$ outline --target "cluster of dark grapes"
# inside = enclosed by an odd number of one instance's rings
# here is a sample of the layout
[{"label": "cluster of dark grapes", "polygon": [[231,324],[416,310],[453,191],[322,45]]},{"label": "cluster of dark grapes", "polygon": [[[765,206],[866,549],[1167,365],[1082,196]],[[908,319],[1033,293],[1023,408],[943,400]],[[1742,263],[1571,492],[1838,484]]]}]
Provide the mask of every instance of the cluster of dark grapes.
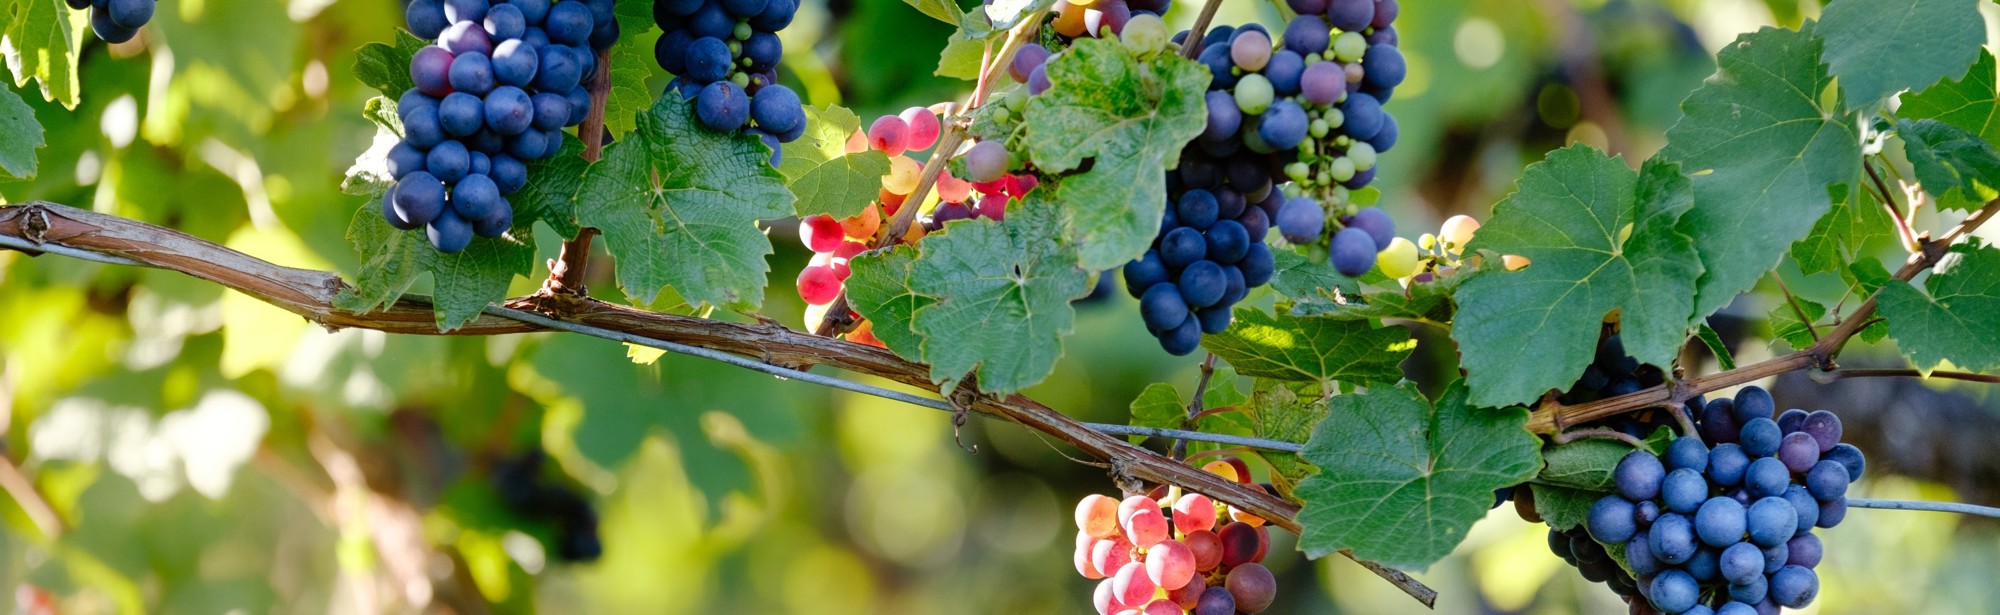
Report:
[{"label": "cluster of dark grapes", "polygon": [[404,128],[403,140],[388,152],[388,169],[397,182],[382,195],[382,215],[394,227],[405,230],[425,227],[431,245],[442,253],[463,251],[474,235],[497,238],[512,226],[513,211],[506,197],[527,183],[526,161],[553,157],[563,145],[563,127],[581,124],[592,103],[585,82],[597,73],[597,53],[617,41],[618,31],[610,0],[506,0],[414,0],[407,6],[406,21],[412,34],[438,42],[417,51],[409,68],[415,87],[401,95],[397,109]]},{"label": "cluster of dark grapes", "polygon": [[[1666,373],[1658,367],[1643,364],[1626,353],[1620,335],[1613,333],[1601,338],[1592,362],[1573,386],[1557,398],[1562,404],[1579,404],[1632,393],[1665,383]],[[1608,428],[1639,438],[1646,438],[1659,428],[1673,424],[1673,417],[1664,410],[1652,409],[1622,415],[1605,421],[1579,426]],[[1692,419],[1700,416],[1704,400],[1698,398],[1689,402],[1686,408]]]},{"label": "cluster of dark grapes", "polygon": [[546,455],[538,449],[497,463],[489,477],[501,503],[515,514],[529,521],[547,524],[554,528],[554,553],[559,560],[572,562],[596,561],[603,553],[597,514],[587,499],[573,487],[543,478]]},{"label": "cluster of dark grapes", "polygon": [[807,125],[799,97],[787,87],[776,84],[776,70],[784,51],[777,33],[792,22],[798,8],[798,0],[654,0],[654,19],[663,32],[655,47],[656,61],[664,70],[677,76],[667,89],[695,102],[696,118],[709,129],[728,133],[747,128],[771,147],[773,166],[779,164],[779,145],[801,137]]},{"label": "cluster of dark grapes", "polygon": [[[1264,520],[1223,505],[1197,493],[1176,494],[1164,487],[1120,500],[1094,493],[1081,500],[1076,511],[1077,533],[1073,564],[1084,578],[1100,580],[1092,600],[1099,615],[1228,615],[1263,612],[1275,601],[1276,578],[1260,563],[1270,549],[1270,537]],[[1203,469],[1247,484],[1247,467],[1238,459],[1212,461]]]},{"label": "cluster of dark grapes", "polygon": [[1614,471],[1616,491],[1593,504],[1585,527],[1596,543],[1625,546],[1625,563],[1636,577],[1630,587],[1612,586],[1623,595],[1645,599],[1650,607],[1665,614],[1747,615],[1807,606],[1818,593],[1819,581],[1813,569],[1820,563],[1824,549],[1812,529],[1834,527],[1845,518],[1847,486],[1861,477],[1866,465],[1859,448],[1840,442],[1841,420],[1831,412],[1791,409],[1773,419],[1774,401],[1765,389],[1748,386],[1732,399],[1709,400],[1701,413],[1699,435],[1685,435],[1671,442],[1663,456],[1637,450],[1623,458]]},{"label": "cluster of dark grapes", "polygon": [[67,0],[67,5],[74,10],[90,10],[90,26],[96,36],[108,43],[122,43],[130,40],[151,20],[156,8],[156,0]]}]

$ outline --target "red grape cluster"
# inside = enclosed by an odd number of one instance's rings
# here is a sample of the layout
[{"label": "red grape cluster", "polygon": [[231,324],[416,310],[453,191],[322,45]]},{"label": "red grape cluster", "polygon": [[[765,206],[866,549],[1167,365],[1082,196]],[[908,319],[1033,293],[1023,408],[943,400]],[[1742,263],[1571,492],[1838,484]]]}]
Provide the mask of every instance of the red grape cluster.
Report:
[{"label": "red grape cluster", "polygon": [[[942,125],[937,112],[925,107],[912,107],[897,115],[885,115],[876,119],[866,131],[856,131],[845,146],[849,155],[874,150],[889,156],[890,171],[883,176],[877,199],[860,213],[841,220],[825,214],[802,218],[799,229],[801,243],[816,253],[797,278],[797,290],[808,305],[804,321],[809,329],[816,325],[839,295],[850,273],[849,260],[867,249],[886,219],[896,215],[919,186],[924,164],[908,154],[932,148],[938,141]],[[985,143],[975,144],[959,155],[970,179],[958,178],[948,168],[940,173],[931,192],[919,206],[921,224],[912,224],[899,241],[915,242],[951,221],[974,218],[1003,219],[1010,200],[1022,197],[1038,183],[1031,176],[1007,174],[1006,151]],[[880,346],[866,321],[848,335],[848,340]],[[997,153],[1001,161],[996,164],[991,157]]]},{"label": "red grape cluster", "polygon": [[[1133,495],[1121,501],[1095,493],[1082,499],[1076,511],[1077,534],[1074,561],[1077,571],[1087,579],[1101,579],[1092,598],[1099,615],[1225,615],[1263,612],[1275,600],[1275,576],[1261,564],[1271,545],[1263,519],[1218,503],[1201,494],[1162,487],[1147,495]],[[1212,461],[1204,469],[1245,483],[1249,477],[1246,466],[1238,459]]]}]

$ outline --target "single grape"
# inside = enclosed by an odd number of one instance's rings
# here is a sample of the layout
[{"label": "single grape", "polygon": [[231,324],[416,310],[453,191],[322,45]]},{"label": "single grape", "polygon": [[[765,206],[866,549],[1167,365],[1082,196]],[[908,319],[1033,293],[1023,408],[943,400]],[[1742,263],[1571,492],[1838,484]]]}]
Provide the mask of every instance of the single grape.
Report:
[{"label": "single grape", "polygon": [[1692,523],[1684,516],[1673,513],[1666,513],[1648,529],[1649,545],[1655,557],[1664,563],[1676,565],[1685,563],[1693,557],[1698,547]]},{"label": "single grape", "polygon": [[1817,594],[1819,583],[1817,576],[1813,571],[1801,566],[1787,565],[1770,576],[1770,597],[1781,606],[1796,609],[1805,607],[1813,601]]},{"label": "single grape", "polygon": [[490,162],[490,170],[487,174],[496,184],[503,194],[511,194],[525,187],[527,175],[525,164],[510,156],[500,154],[489,156]]},{"label": "single grape", "polygon": [[494,40],[518,39],[524,35],[528,25],[525,16],[518,6],[503,3],[491,7],[483,20],[484,28]]},{"label": "single grape", "polygon": [[501,195],[497,185],[484,175],[467,175],[451,189],[450,200],[451,209],[459,217],[468,222],[483,220],[490,220],[502,214],[509,206]]},{"label": "single grape", "polygon": [[1306,197],[1299,197],[1286,200],[1276,216],[1276,224],[1281,234],[1286,240],[1296,244],[1305,244],[1317,241],[1323,231],[1325,220],[1325,212],[1316,201]]},{"label": "single grape", "polygon": [[1149,250],[1142,257],[1127,264],[1122,269],[1128,293],[1135,298],[1142,296],[1146,290],[1157,284],[1170,281],[1167,268],[1161,260],[1157,250]]},{"label": "single grape", "polygon": [[420,49],[413,55],[409,70],[415,85],[415,89],[425,95],[441,98],[452,92],[449,76],[454,57],[450,52],[438,47],[433,46]]},{"label": "single grape", "polygon": [[1121,523],[1126,536],[1136,547],[1143,549],[1151,548],[1168,538],[1170,531],[1166,520],[1156,505],[1139,510]]},{"label": "single grape", "polygon": [[1661,497],[1667,510],[1685,515],[1693,515],[1708,499],[1709,484],[1699,471],[1688,468],[1682,468],[1669,473],[1663,481],[1661,488]]},{"label": "single grape", "polygon": [[546,92],[540,92],[531,95],[531,128],[544,131],[561,129],[571,112],[569,100],[564,96]]},{"label": "single grape", "polygon": [[1047,74],[1047,63],[1033,69],[1030,73],[1027,84],[1031,95],[1038,95],[1052,87],[1052,82]]},{"label": "single grape", "polygon": [[1376,252],[1372,238],[1363,230],[1348,227],[1336,233],[1332,239],[1330,249],[1332,266],[1340,273],[1349,277],[1359,277],[1373,268],[1376,257]]},{"label": "single grape", "polygon": [[1016,82],[1026,83],[1031,72],[1045,63],[1051,55],[1048,49],[1037,43],[1027,43],[1020,48],[1009,65],[1009,74]]},{"label": "single grape", "polygon": [[[1283,99],[1271,104],[1265,112],[1259,125],[1258,136],[1276,150],[1288,150],[1298,146],[1307,136],[1310,121],[1305,112],[1297,103],[1289,99]],[[1382,239],[1377,249],[1386,245],[1387,239]]]},{"label": "single grape", "polygon": [[1815,535],[1808,532],[1792,538],[1787,544],[1788,556],[1787,565],[1794,565],[1809,569],[1815,568],[1822,559],[1824,554],[1822,541]]},{"label": "single grape", "polygon": [[1801,431],[1783,435],[1776,456],[1792,473],[1803,473],[1813,467],[1819,460],[1820,453],[1817,441],[1810,435]]},{"label": "single grape", "polygon": [[1165,600],[1171,602],[1175,610],[1163,615],[1184,615],[1185,611],[1197,608],[1201,596],[1209,588],[1203,575],[1196,574],[1185,584],[1181,588],[1168,591]]},{"label": "single grape", "polygon": [[1700,536],[1703,544],[1718,549],[1726,549],[1744,538],[1744,530],[1748,525],[1748,511],[1735,498],[1718,496],[1703,502],[1701,508],[1694,511],[1694,533]]},{"label": "single grape", "polygon": [[1842,423],[1836,414],[1823,410],[1811,412],[1806,418],[1802,426],[1803,431],[1813,437],[1817,443],[1820,452],[1825,453],[1830,451],[1839,444],[1842,433]]},{"label": "single grape", "polygon": [[1782,497],[1765,497],[1755,501],[1749,508],[1747,514],[1747,531],[1750,542],[1765,548],[1783,544],[1795,534],[1797,523],[1797,513],[1788,500]]},{"label": "single grape", "polygon": [[1658,458],[1645,451],[1633,451],[1621,459],[1614,470],[1614,479],[1618,493],[1627,499],[1635,501],[1653,499],[1659,495],[1660,485],[1666,474],[1665,469]]},{"label": "single grape", "polygon": [[1394,88],[1402,83],[1406,74],[1406,63],[1401,53],[1395,46],[1384,44],[1377,44],[1369,47],[1363,58],[1363,65],[1365,72],[1363,84],[1369,88],[1380,89]]},{"label": "single grape", "polygon": [[1341,125],[1342,131],[1355,138],[1365,140],[1374,136],[1382,129],[1385,115],[1377,99],[1365,93],[1352,93],[1340,106],[1345,121]]},{"label": "single grape", "polygon": [[1225,524],[1217,534],[1222,546],[1222,555],[1221,566],[1226,567],[1235,567],[1256,561],[1258,554],[1268,547],[1267,540],[1254,526],[1238,521]]},{"label": "single grape", "polygon": [[1222,297],[1226,289],[1227,280],[1221,266],[1210,260],[1200,260],[1185,268],[1178,279],[1178,287],[1182,297],[1191,308],[1201,308],[1216,304]]},{"label": "single grape", "polygon": [[1008,160],[1008,154],[1003,144],[996,141],[982,141],[975,144],[963,155],[967,180],[977,183],[996,181],[1005,176]]},{"label": "single grape", "polygon": [[890,158],[891,170],[888,175],[883,176],[883,186],[886,191],[901,195],[908,195],[914,192],[921,180],[922,166],[913,159],[906,156],[894,156]]},{"label": "single grape", "polygon": [[1209,227],[1204,235],[1207,245],[1207,258],[1219,264],[1229,265],[1239,262],[1248,254],[1249,246],[1252,240],[1249,232],[1243,225],[1234,220],[1220,220]]},{"label": "single grape", "polygon": [[1284,48],[1301,56],[1326,53],[1331,41],[1331,33],[1325,22],[1315,15],[1309,14],[1301,14],[1287,24],[1282,37]]},{"label": "single grape", "polygon": [[1186,545],[1178,541],[1168,540],[1159,543],[1148,549],[1145,564],[1148,577],[1157,587],[1170,591],[1179,589],[1187,585],[1196,572],[1194,559],[1192,553]]},{"label": "single grape", "polygon": [[1845,443],[1840,443],[1825,453],[1822,459],[1840,463],[1847,470],[1850,482],[1858,481],[1865,471],[1865,457],[1858,447]]},{"label": "single grape", "polygon": [[1654,575],[1665,569],[1666,565],[1654,557],[1648,543],[1648,538],[1645,532],[1635,533],[1626,543],[1625,558],[1627,564],[1634,573],[1642,577]]},{"label": "single grape", "polygon": [[384,191],[379,200],[382,216],[394,228],[401,230],[413,230],[424,226],[403,219],[396,209],[395,202],[397,192],[397,184],[391,184],[388,189]]},{"label": "single grape", "polygon": [[1728,547],[1722,551],[1718,564],[1721,576],[1731,584],[1748,584],[1751,578],[1764,575],[1765,560],[1760,548],[1748,542],[1739,542]]},{"label": "single grape", "polygon": [[[1170,269],[1186,267],[1206,257],[1206,241],[1198,230],[1182,226],[1169,232],[1161,238],[1159,250],[1162,260]],[[1250,272],[1246,270],[1245,274],[1247,279]]]},{"label": "single grape", "polygon": [[1235,265],[1242,271],[1245,283],[1249,287],[1256,287],[1264,285],[1270,281],[1275,273],[1275,259],[1273,254],[1265,244],[1259,243],[1253,243],[1244,259]]},{"label": "single grape", "polygon": [[1171,283],[1158,283],[1147,289],[1140,297],[1140,308],[1142,319],[1150,330],[1157,332],[1170,331],[1178,327],[1188,319],[1189,313],[1188,307],[1177,286]]},{"label": "single grape", "polygon": [[411,145],[406,141],[399,141],[390,150],[386,156],[385,165],[392,178],[399,180],[413,172],[424,169],[427,162],[427,153]]},{"label": "single grape", "polygon": [[1266,65],[1272,53],[1272,42],[1266,33],[1256,30],[1241,30],[1233,36],[1229,48],[1230,55],[1236,66],[1247,72],[1261,71]]},{"label": "single grape", "polygon": [[1734,414],[1740,424],[1747,425],[1753,418],[1760,418],[1771,419],[1775,413],[1775,404],[1769,392],[1761,387],[1749,386],[1740,390],[1734,397]]},{"label": "single grape", "polygon": [[1759,575],[1750,578],[1747,583],[1733,583],[1728,586],[1728,594],[1731,599],[1737,602],[1752,604],[1764,601],[1768,594],[1768,582],[1766,576]]},{"label": "single grape", "polygon": [[441,181],[448,184],[457,182],[465,177],[471,170],[471,154],[461,142],[448,140],[440,144],[425,155],[424,169]]},{"label": "single grape", "polygon": [[[1235,98],[1228,91],[1210,90],[1205,95],[1207,110],[1207,118],[1202,138],[1218,140],[1234,137],[1239,129],[1243,118],[1242,111],[1235,103]],[[1189,161],[1184,160],[1181,168],[1186,169]]]},{"label": "single grape", "polygon": [[446,189],[443,182],[427,171],[417,171],[410,174],[397,183],[394,198],[394,211],[400,219],[410,224],[419,225],[428,224],[436,219],[446,208]]},{"label": "single grape", "polygon": [[[483,106],[485,125],[497,134],[509,137],[526,133],[533,122],[533,102],[525,91],[515,86],[501,86],[492,90],[484,99]],[[540,156],[527,156],[532,159]]]},{"label": "single grape", "polygon": [[543,26],[552,43],[564,45],[583,45],[588,42],[592,34],[594,19],[589,8],[580,2],[557,2],[550,9]]},{"label": "single grape", "polygon": [[1707,469],[1710,451],[1698,436],[1681,436],[1670,443],[1666,452],[1662,458],[1668,470],[1692,469],[1699,473]]},{"label": "single grape", "polygon": [[1374,20],[1376,7],[1376,0],[1329,0],[1325,14],[1328,21],[1333,27],[1346,32],[1358,32],[1368,28]]},{"label": "single grape", "polygon": [[1236,615],[1237,607],[1233,594],[1226,587],[1218,585],[1209,587],[1203,592],[1192,615]]},{"label": "single grape", "polygon": [[907,150],[922,150],[931,148],[938,139],[941,127],[937,114],[925,107],[911,107],[904,110],[898,117],[907,127],[906,140]]},{"label": "single grape", "polygon": [[1818,523],[1819,507],[1819,501],[1812,496],[1805,486],[1793,484],[1787,486],[1786,490],[1782,497],[1793,506],[1796,516],[1797,522],[1794,529],[1794,535],[1806,534]]},{"label": "single grape", "polygon": [[441,0],[413,0],[405,9],[406,24],[411,32],[419,38],[428,40],[438,38],[452,22],[445,16]]},{"label": "single grape", "polygon": [[740,129],[750,118],[750,99],[736,84],[726,81],[717,81],[704,87],[696,102],[695,108],[697,117],[702,124],[713,130],[724,132],[730,132]]},{"label": "single grape", "polygon": [[1782,432],[1788,435],[1802,430],[1805,419],[1810,413],[1800,409],[1789,409],[1779,414],[1776,420]]},{"label": "single grape", "polygon": [[1744,477],[1745,490],[1753,497],[1760,498],[1782,495],[1790,480],[1790,473],[1783,463],[1774,458],[1765,457],[1751,462]]},{"label": "single grape", "polygon": [[[1745,421],[1740,431],[1739,438],[1740,443],[1746,453],[1754,457],[1769,457],[1776,454],[1783,436],[1782,431],[1772,419],[1767,416],[1759,416]],[[1743,404],[1739,403],[1736,407],[1741,408]]]},{"label": "single grape", "polygon": [[1700,589],[1695,579],[1686,572],[1675,569],[1669,569],[1654,577],[1650,586],[1650,598],[1654,606],[1664,613],[1681,613],[1693,607],[1699,599]]},{"label": "single grape", "polygon": [[825,305],[835,300],[839,294],[842,282],[831,266],[809,266],[802,269],[797,281],[797,288],[802,300],[811,305]]},{"label": "single grape", "polygon": [[1194,558],[1197,570],[1204,571],[1212,570],[1221,565],[1224,553],[1224,548],[1221,539],[1214,531],[1206,530],[1195,530],[1186,533],[1182,540],[1189,548]]},{"label": "single grape", "polygon": [[732,55],[728,46],[722,39],[713,37],[700,37],[689,44],[686,57],[686,75],[698,82],[705,83],[720,81],[727,77],[733,64]]},{"label": "single grape", "polygon": [[1117,515],[1118,501],[1106,496],[1091,493],[1081,500],[1075,513],[1075,518],[1078,528],[1091,537],[1100,538],[1107,538],[1116,534],[1120,529]]},{"label": "single grape", "polygon": [[1345,74],[1338,64],[1330,62],[1320,62],[1307,65],[1301,74],[1300,89],[1305,99],[1313,105],[1322,106],[1333,105],[1347,95]]},{"label": "single grape", "polygon": [[427,225],[427,238],[438,252],[450,254],[462,251],[469,245],[473,232],[470,224],[448,210],[441,213]]},{"label": "single grape", "polygon": [[[533,47],[521,40],[505,40],[496,46],[491,60],[493,73],[498,83],[509,86],[526,87],[531,85],[540,65],[539,54]],[[513,9],[512,5],[503,5],[502,8]]]},{"label": "single grape", "polygon": [[483,96],[492,90],[497,85],[490,60],[486,54],[478,52],[467,52],[457,55],[450,65],[448,80],[454,90],[477,96]]},{"label": "single grape", "polygon": [[1805,475],[1805,487],[1813,498],[1822,502],[1834,501],[1844,498],[1849,482],[1846,467],[1830,459],[1817,462]]},{"label": "single grape", "polygon": [[1377,267],[1387,276],[1394,279],[1406,279],[1420,271],[1419,252],[1415,244],[1406,239],[1398,237],[1392,239],[1389,245],[1377,255]]},{"label": "single grape", "polygon": [[1180,224],[1198,231],[1207,229],[1219,219],[1220,206],[1214,194],[1206,190],[1196,189],[1185,192],[1178,201],[1175,212]]},{"label": "single grape", "polygon": [[1143,604],[1152,598],[1157,587],[1148,577],[1144,564],[1137,562],[1127,562],[1111,578],[1114,599],[1123,604],[1134,605]]},{"label": "single grape", "polygon": [[1586,524],[1589,534],[1598,541],[1606,543],[1617,543],[1629,540],[1638,531],[1634,520],[1634,508],[1632,503],[1616,495],[1607,495],[1597,500],[1590,509]]},{"label": "single grape", "polygon": [[1157,54],[1164,48],[1168,38],[1166,25],[1157,14],[1141,13],[1130,17],[1120,33],[1120,41],[1132,55],[1142,58],[1149,58]]},{"label": "single grape", "polygon": [[495,215],[482,219],[471,221],[475,236],[494,238],[500,237],[512,227],[513,215],[511,207],[506,205],[503,198],[502,206]]},{"label": "single grape", "polygon": [[1844,519],[1847,509],[1845,498],[1822,501],[1819,507],[1820,511],[1817,527],[1824,528],[1833,528],[1840,524]]},{"label": "single grape", "polygon": [[1395,228],[1393,220],[1381,209],[1374,207],[1360,209],[1348,222],[1349,227],[1359,228],[1365,231],[1375,240],[1378,250],[1386,249],[1395,235]]},{"label": "single grape", "polygon": [[1717,486],[1732,487],[1740,484],[1752,459],[1736,444],[1731,443],[1717,444],[1710,453],[1706,474]]},{"label": "single grape", "polygon": [[1233,597],[1238,611],[1246,613],[1259,613],[1268,608],[1275,599],[1276,585],[1275,578],[1266,567],[1256,563],[1246,563],[1231,569],[1224,581],[1224,586]]},{"label": "single grape", "polygon": [[489,36],[479,23],[466,21],[455,21],[438,38],[438,46],[455,55],[461,55],[471,53],[490,54],[494,46]]},{"label": "single grape", "polygon": [[484,103],[480,97],[464,92],[453,92],[442,99],[437,107],[438,123],[445,133],[455,137],[468,137],[480,131],[485,121]]}]

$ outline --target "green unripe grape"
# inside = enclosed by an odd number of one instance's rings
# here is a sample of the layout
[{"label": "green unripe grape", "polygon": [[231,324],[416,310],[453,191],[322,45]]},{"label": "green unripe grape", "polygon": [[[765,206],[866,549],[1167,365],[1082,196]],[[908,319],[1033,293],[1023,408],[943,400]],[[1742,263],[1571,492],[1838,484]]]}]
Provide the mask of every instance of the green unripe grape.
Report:
[{"label": "green unripe grape", "polygon": [[1388,246],[1377,254],[1377,266],[1384,275],[1393,279],[1407,278],[1417,273],[1419,266],[1417,246],[1408,240],[1400,237],[1395,237]]},{"label": "green unripe grape", "polygon": [[1271,153],[1278,150],[1267,142],[1263,140],[1257,128],[1257,124],[1246,121],[1240,132],[1245,147],[1256,153]]},{"label": "green unripe grape", "polygon": [[1120,38],[1121,42],[1130,53],[1141,58],[1151,58],[1163,49],[1169,38],[1165,24],[1159,17],[1149,14],[1141,14],[1131,17],[1126,24]]},{"label": "green unripe grape", "polygon": [[1344,182],[1353,178],[1357,171],[1356,164],[1349,158],[1344,157],[1336,158],[1328,167],[1329,173],[1335,181]]},{"label": "green unripe grape", "polygon": [[1351,195],[1350,191],[1344,186],[1335,186],[1327,200],[1330,208],[1335,207],[1346,207],[1350,204]]},{"label": "green unripe grape", "polygon": [[1355,143],[1350,136],[1342,135],[1335,139],[1335,145],[1342,148],[1349,148]]},{"label": "green unripe grape", "polygon": [[749,82],[749,74],[742,72],[734,72],[729,80],[740,88],[748,87]]},{"label": "green unripe grape", "polygon": [[1373,146],[1365,142],[1356,142],[1347,149],[1347,158],[1351,160],[1358,170],[1364,171],[1374,167],[1377,161],[1377,153]]},{"label": "green unripe grape", "polygon": [[1284,169],[1286,176],[1296,182],[1305,182],[1309,177],[1310,170],[1307,164],[1300,162],[1294,162],[1287,165]]},{"label": "green unripe grape", "polygon": [[741,56],[741,47],[742,41],[731,39],[726,44],[732,55],[732,57]]},{"label": "green unripe grape", "polygon": [[[1299,183],[1290,183],[1283,186],[1281,190],[1282,194],[1287,198],[1297,198],[1303,194],[1303,190]],[[1303,183],[1302,179],[1298,182]]]},{"label": "green unripe grape", "polygon": [[1304,61],[1305,65],[1309,66],[1315,63],[1326,61],[1323,55],[1321,52],[1315,52],[1305,56]]},{"label": "green unripe grape", "polygon": [[737,23],[733,32],[733,38],[738,41],[747,40],[753,33],[753,28],[745,21]]},{"label": "green unripe grape", "polygon": [[1012,113],[1005,104],[993,110],[993,116],[996,121],[1004,124],[1008,122],[1012,119]]},{"label": "green unripe grape", "polygon": [[1336,129],[1340,127],[1344,124],[1344,113],[1338,109],[1329,109],[1324,119],[1330,129]]},{"label": "green unripe grape", "polygon": [[1008,93],[1004,100],[1005,107],[1014,111],[1023,111],[1028,101],[1030,96],[1025,86],[1015,88]]},{"label": "green unripe grape", "polygon": [[1269,108],[1273,101],[1275,94],[1273,87],[1267,78],[1260,74],[1252,74],[1243,77],[1237,84],[1234,92],[1234,96],[1237,106],[1244,114],[1257,115],[1261,114]]},{"label": "green unripe grape", "polygon": [[1309,134],[1316,139],[1323,139],[1330,131],[1332,127],[1327,120],[1322,118],[1313,120],[1309,126]]},{"label": "green unripe grape", "polygon": [[1340,61],[1350,63],[1360,61],[1368,49],[1368,44],[1366,38],[1358,32],[1344,32],[1334,39],[1333,46],[1334,57]]}]

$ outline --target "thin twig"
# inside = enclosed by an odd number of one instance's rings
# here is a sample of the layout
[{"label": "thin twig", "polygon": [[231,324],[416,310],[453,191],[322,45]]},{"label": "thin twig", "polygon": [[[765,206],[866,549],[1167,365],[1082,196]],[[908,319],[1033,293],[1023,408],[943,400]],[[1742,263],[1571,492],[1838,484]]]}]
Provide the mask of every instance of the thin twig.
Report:
[{"label": "thin twig", "polygon": [[1801,324],[1805,327],[1812,339],[1817,342],[1821,339],[1812,319],[1808,317],[1796,298],[1783,280],[1781,275],[1773,272],[1772,277],[1777,284],[1788,303]]},{"label": "thin twig", "polygon": [[[1210,382],[1215,372],[1214,366],[1217,358],[1213,353],[1208,353],[1200,367],[1200,375],[1197,382],[1192,399],[1187,406],[1187,418],[1185,424],[1189,427],[1196,427],[1194,421],[1203,411],[1203,399]],[[1185,458],[1187,448],[1186,439],[1175,441],[1171,447],[1170,457],[1177,460]]]},{"label": "thin twig", "polygon": [[1646,445],[1641,439],[1626,433],[1610,429],[1578,429],[1559,432],[1551,436],[1556,444],[1565,444],[1588,438],[1602,438],[1619,440],[1637,449],[1645,449]]},{"label": "thin twig", "polygon": [[1948,371],[1934,371],[1927,373],[1914,369],[1895,369],[1883,368],[1851,369],[1843,368],[1830,371],[1813,371],[1808,375],[1815,381],[1823,384],[1850,378],[1908,377],[1949,379],[1992,384],[2000,384],[2000,375],[1995,375]]},{"label": "thin twig", "polygon": [[41,533],[52,540],[61,536],[65,530],[65,525],[61,518],[46,499],[10,458],[0,454],[0,490],[4,490],[21,508]]},{"label": "thin twig", "polygon": [[1901,240],[1905,249],[1913,253],[1920,251],[1921,247],[1921,241],[1906,219],[1893,195],[1873,165],[1864,160],[1862,165],[1876,188],[1888,215],[1894,220]]},{"label": "thin twig", "polygon": [[1182,56],[1188,59],[1196,59],[1202,50],[1204,35],[1223,0],[1205,0],[1203,7],[1197,18],[1189,30],[1189,34],[1183,42]]},{"label": "thin twig", "polygon": [[1943,512],[1963,514],[1996,518],[2000,518],[2000,508],[1954,502],[1871,499],[1850,497],[1845,499],[1845,505],[1851,508]]},{"label": "thin twig", "polygon": [[[576,238],[563,243],[558,258],[548,262],[550,276],[543,284],[543,293],[585,295],[589,255],[593,239],[598,229],[586,227],[580,230]],[[589,81],[591,108],[584,121],[578,128],[578,136],[585,146],[581,157],[593,164],[601,159],[606,121],[606,105],[610,86],[608,50],[598,52],[596,71]]]}]

